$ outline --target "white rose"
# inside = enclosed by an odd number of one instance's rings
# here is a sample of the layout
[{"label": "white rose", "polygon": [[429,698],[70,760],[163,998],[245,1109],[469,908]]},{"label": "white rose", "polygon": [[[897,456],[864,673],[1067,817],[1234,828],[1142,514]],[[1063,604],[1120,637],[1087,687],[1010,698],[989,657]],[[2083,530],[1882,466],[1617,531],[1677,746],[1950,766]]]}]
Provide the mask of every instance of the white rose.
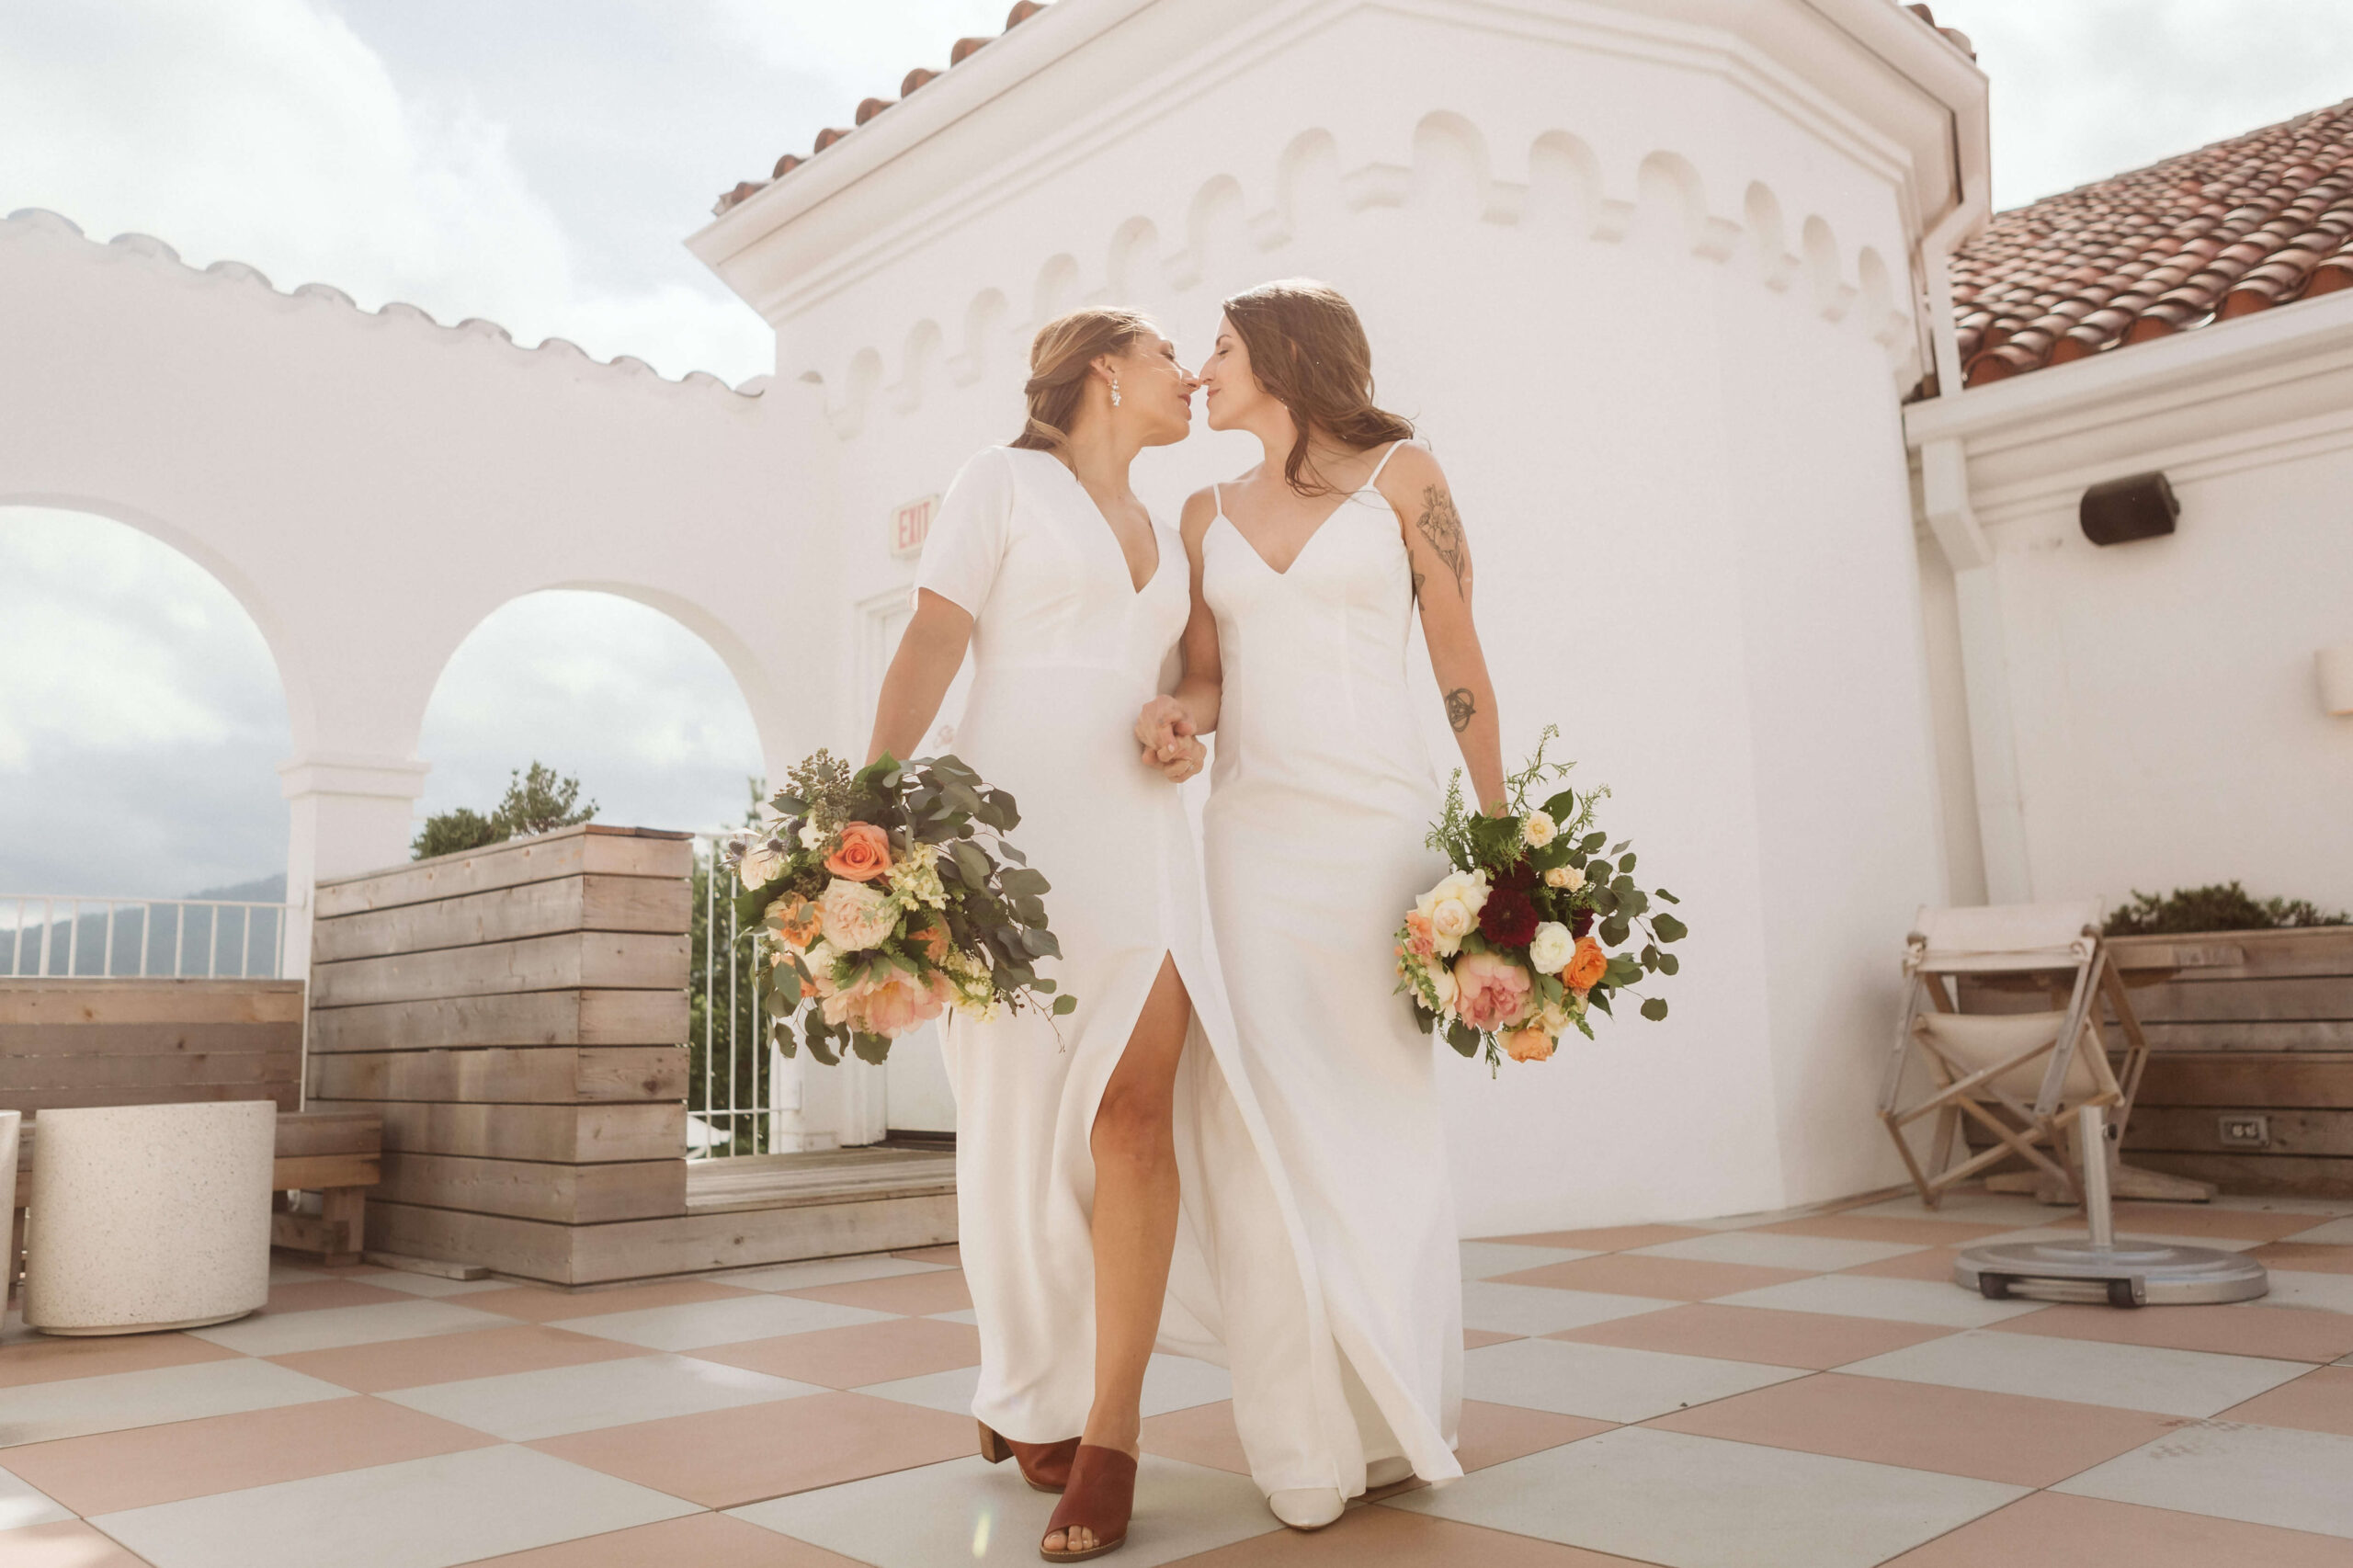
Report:
[{"label": "white rose", "polygon": [[1545,874],[1544,879],[1548,886],[1574,892],[1585,885],[1586,879],[1584,871],[1577,868],[1564,865],[1551,869]]},{"label": "white rose", "polygon": [[804,823],[798,832],[799,842],[804,850],[814,850],[822,845],[825,835],[812,823]]},{"label": "white rose", "polygon": [[1550,844],[1558,833],[1557,825],[1549,813],[1540,810],[1528,814],[1523,823],[1523,837],[1526,844],[1531,847],[1541,848]]},{"label": "white rose", "polygon": [[1437,953],[1444,958],[1458,952],[1461,939],[1476,928],[1478,915],[1491,892],[1483,870],[1466,874],[1453,871],[1417,900],[1416,910],[1429,921]]},{"label": "white rose", "polygon": [[1425,971],[1438,1004],[1438,1010],[1441,1017],[1449,1017],[1452,1016],[1460,987],[1449,965],[1433,964]]},{"label": "white rose", "polygon": [[821,897],[822,929],[825,939],[845,952],[860,952],[873,948],[892,934],[897,925],[898,911],[889,894],[870,886],[835,877]]},{"label": "white rose", "polygon": [[1545,921],[1538,926],[1529,949],[1530,963],[1539,973],[1554,974],[1565,968],[1574,955],[1576,945],[1569,927],[1560,922]]},{"label": "white rose", "polygon": [[821,938],[802,955],[802,961],[812,976],[821,997],[835,994],[834,969],[841,955],[832,945]]},{"label": "white rose", "polygon": [[1461,940],[1476,927],[1476,916],[1459,898],[1447,898],[1438,901],[1427,910],[1436,952],[1442,957],[1450,957],[1459,950]]},{"label": "white rose", "polygon": [[738,869],[741,883],[746,891],[757,890],[782,873],[788,858],[776,840],[763,836],[747,841]]}]

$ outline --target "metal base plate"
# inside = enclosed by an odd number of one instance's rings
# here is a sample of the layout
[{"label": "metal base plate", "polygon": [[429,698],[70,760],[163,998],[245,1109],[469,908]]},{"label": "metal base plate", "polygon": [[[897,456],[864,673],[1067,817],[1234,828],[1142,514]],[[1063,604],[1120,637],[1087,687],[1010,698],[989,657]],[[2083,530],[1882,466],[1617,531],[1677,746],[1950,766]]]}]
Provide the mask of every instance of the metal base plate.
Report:
[{"label": "metal base plate", "polygon": [[2263,1264],[2237,1253],[2120,1237],[2111,1248],[2097,1248],[2088,1241],[2057,1240],[1988,1244],[1962,1251],[1955,1262],[1953,1282],[1995,1300],[2013,1295],[2041,1301],[2105,1302],[2120,1306],[2218,1303],[2249,1300],[2268,1293],[2268,1275]]}]

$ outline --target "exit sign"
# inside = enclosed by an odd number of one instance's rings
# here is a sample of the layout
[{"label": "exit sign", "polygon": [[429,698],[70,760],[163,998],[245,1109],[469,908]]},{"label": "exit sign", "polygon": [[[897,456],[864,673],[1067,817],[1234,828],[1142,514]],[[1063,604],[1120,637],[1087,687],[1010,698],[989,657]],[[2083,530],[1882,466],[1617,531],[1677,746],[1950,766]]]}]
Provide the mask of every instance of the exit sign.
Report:
[{"label": "exit sign", "polygon": [[939,497],[936,494],[898,506],[891,516],[889,552],[895,558],[912,557],[920,553],[938,507]]}]

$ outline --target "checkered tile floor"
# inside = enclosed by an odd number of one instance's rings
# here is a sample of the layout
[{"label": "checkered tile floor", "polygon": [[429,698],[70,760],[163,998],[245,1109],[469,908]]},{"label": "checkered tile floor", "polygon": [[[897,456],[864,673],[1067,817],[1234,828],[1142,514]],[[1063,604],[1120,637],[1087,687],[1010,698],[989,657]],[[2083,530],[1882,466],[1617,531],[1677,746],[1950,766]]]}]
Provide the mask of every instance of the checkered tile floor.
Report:
[{"label": "checkered tile floor", "polygon": [[[1461,1483],[1383,1493],[1319,1536],[1282,1531],[1247,1480],[1218,1369],[1161,1357],[1148,1380],[1139,1515],[1123,1568],[1479,1563],[1483,1568],[1825,1568],[2256,1563],[2283,1568],[2353,1562],[2353,1204],[2226,1199],[2209,1208],[2123,1205],[2122,1228],[2251,1251],[2272,1267],[2273,1294],[2256,1304],[2134,1311],[1984,1301],[1947,1283],[1953,1247],[2068,1221],[2027,1201],[1965,1192],[1931,1216],[1907,1197],[1807,1214],[1502,1237],[1463,1246],[1469,1345]],[[77,1340],[0,1335],[0,1562],[11,1568],[802,1568],[1029,1562],[1051,1502],[974,1458],[969,1402],[978,1346],[954,1247],[574,1293],[364,1269],[324,1275],[285,1267],[265,1313],[198,1333]]]}]

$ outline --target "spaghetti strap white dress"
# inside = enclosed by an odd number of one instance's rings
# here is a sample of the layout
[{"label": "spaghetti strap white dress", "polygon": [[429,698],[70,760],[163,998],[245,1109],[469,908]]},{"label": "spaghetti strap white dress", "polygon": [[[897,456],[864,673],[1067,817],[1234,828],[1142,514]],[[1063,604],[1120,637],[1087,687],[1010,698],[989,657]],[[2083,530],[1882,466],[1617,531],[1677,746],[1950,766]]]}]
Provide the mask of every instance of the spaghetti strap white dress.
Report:
[{"label": "spaghetti strap white dress", "polygon": [[1462,1348],[1459,1245],[1434,1076],[1434,1046],[1394,990],[1393,933],[1415,897],[1444,874],[1443,858],[1424,846],[1441,795],[1415,722],[1406,658],[1413,608],[1412,573],[1396,513],[1373,487],[1379,467],[1362,489],[1342,500],[1285,572],[1278,574],[1219,508],[1203,540],[1203,593],[1215,616],[1224,677],[1204,834],[1210,912],[1249,1080],[1302,1219],[1354,1420],[1340,1439],[1341,1491],[1354,1495],[1369,1461],[1402,1457],[1428,1483],[1456,1479]]},{"label": "spaghetti strap white dress", "polygon": [[1102,513],[1068,468],[1046,452],[991,447],[971,460],[942,499],[915,581],[972,613],[973,679],[954,749],[990,783],[1013,794],[1021,816],[1013,839],[1051,884],[1046,908],[1063,957],[1040,965],[1078,1006],[1060,1020],[1028,1012],[983,1022],[951,1017],[941,1035],[957,1108],[960,1244],[983,1346],[974,1415],[1008,1438],[1043,1444],[1080,1435],[1092,1401],[1095,1338],[1090,1219],[1096,1177],[1089,1143],[1097,1108],[1164,960],[1172,955],[1195,1009],[1176,1082],[1176,1131],[1183,1206],[1159,1347],[1227,1365],[1235,1376],[1234,1418],[1262,1489],[1333,1484],[1325,1426],[1347,1420],[1346,1400],[1299,1208],[1273,1161],[1209,942],[1192,831],[1177,789],[1142,761],[1131,730],[1140,707],[1163,687],[1190,606],[1187,557],[1179,535],[1155,520],[1159,565],[1141,591]]}]

